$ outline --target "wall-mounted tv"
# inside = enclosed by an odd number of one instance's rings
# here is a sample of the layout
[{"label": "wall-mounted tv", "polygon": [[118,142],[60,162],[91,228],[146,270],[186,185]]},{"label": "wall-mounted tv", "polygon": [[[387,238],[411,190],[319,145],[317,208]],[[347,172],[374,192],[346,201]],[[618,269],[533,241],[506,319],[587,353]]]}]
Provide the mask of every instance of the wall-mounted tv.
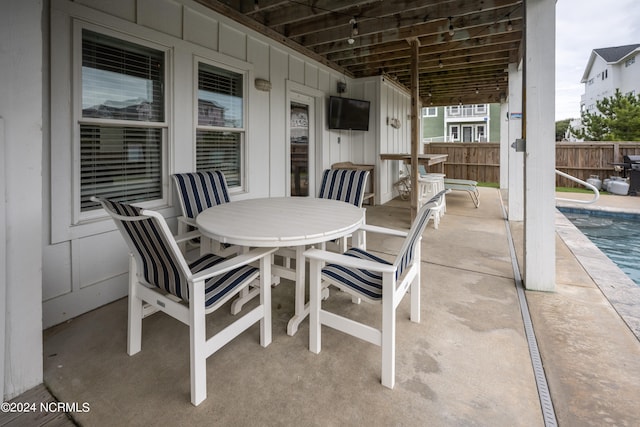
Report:
[{"label": "wall-mounted tv", "polygon": [[328,125],[329,129],[355,130],[362,131],[369,131],[369,117],[370,103],[369,101],[331,96],[329,100],[329,118]]}]

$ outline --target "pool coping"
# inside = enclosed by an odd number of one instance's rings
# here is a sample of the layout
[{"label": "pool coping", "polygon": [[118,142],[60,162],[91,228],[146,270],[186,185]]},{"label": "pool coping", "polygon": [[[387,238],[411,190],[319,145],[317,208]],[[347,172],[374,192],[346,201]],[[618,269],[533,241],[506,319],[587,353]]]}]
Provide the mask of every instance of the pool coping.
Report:
[{"label": "pool coping", "polygon": [[[616,311],[621,317],[636,337],[640,340],[640,287],[630,278],[573,224],[560,210],[556,209],[556,232],[561,238]],[[561,206],[565,208],[569,208],[573,211],[602,211],[614,214],[640,214],[640,211],[598,207],[592,206],[581,208],[573,206]]]}]

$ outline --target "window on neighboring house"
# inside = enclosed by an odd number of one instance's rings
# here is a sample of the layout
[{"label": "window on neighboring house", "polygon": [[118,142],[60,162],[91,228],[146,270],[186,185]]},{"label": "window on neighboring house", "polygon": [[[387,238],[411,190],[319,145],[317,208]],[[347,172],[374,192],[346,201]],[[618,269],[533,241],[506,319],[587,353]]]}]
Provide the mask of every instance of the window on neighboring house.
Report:
[{"label": "window on neighboring house", "polygon": [[602,80],[606,80],[604,79],[608,78],[608,70],[604,70],[602,73]]},{"label": "window on neighboring house", "polygon": [[437,107],[426,107],[422,109],[422,113],[423,117],[437,117]]},{"label": "window on neighboring house", "polygon": [[632,57],[625,61],[625,67],[628,67],[635,63],[635,56]]},{"label": "window on neighboring house", "polygon": [[477,115],[478,114],[485,114],[487,110],[486,105],[487,104],[477,104],[475,107]]},{"label": "window on neighboring house", "polygon": [[480,142],[486,142],[485,129],[485,125],[477,125],[476,129],[476,133],[477,141]]},{"label": "window on neighboring house", "polygon": [[166,145],[167,125],[165,121],[165,52],[95,32],[82,29],[82,58],[81,81],[82,112],[79,122],[80,160],[80,213],[96,209],[100,206],[90,201],[90,197],[94,195],[121,201],[136,202],[163,199],[163,155]]},{"label": "window on neighboring house", "polygon": [[449,115],[455,116],[460,114],[460,107],[458,106],[449,106]]},{"label": "window on neighboring house", "polygon": [[454,126],[450,126],[450,140],[453,141],[458,141],[459,139],[459,127],[456,125],[452,125]]},{"label": "window on neighboring house", "polygon": [[244,100],[244,75],[205,63],[199,62],[198,67],[198,87],[197,98],[198,122],[196,132],[196,170],[216,169],[223,172],[229,187],[237,187],[243,185],[242,179],[243,149],[245,137]]}]

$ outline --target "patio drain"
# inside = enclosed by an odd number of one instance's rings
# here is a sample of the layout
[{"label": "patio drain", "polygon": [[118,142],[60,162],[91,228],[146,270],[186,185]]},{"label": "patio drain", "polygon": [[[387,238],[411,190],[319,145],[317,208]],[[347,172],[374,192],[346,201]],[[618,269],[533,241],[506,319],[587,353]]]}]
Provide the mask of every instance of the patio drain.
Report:
[{"label": "patio drain", "polygon": [[525,333],[527,340],[533,369],[544,420],[545,427],[555,427],[558,425],[555,413],[538,347],[534,329],[532,323],[521,276],[517,261],[515,248],[504,204],[501,196],[501,206],[505,223],[514,276],[519,303],[524,325]]}]

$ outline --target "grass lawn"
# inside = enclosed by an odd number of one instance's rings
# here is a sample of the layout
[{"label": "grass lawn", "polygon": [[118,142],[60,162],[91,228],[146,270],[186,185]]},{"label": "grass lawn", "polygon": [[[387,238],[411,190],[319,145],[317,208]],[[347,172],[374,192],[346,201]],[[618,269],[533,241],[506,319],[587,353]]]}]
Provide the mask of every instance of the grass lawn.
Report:
[{"label": "grass lawn", "polygon": [[[557,192],[581,193],[593,193],[593,191],[589,189],[585,188],[560,187],[559,187],[555,187]],[[499,188],[499,183],[489,182],[478,182],[477,186],[484,187]],[[600,194],[609,194],[603,190],[599,190]]]}]

